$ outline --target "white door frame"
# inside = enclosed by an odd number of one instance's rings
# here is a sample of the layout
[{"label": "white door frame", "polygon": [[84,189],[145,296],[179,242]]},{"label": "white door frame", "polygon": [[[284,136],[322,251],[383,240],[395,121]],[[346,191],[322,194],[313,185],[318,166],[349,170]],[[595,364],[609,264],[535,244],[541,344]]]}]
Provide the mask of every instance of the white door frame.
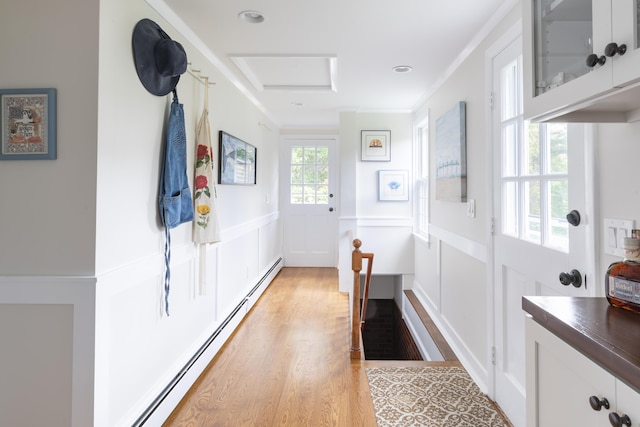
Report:
[{"label": "white door frame", "polygon": [[492,364],[488,368],[487,394],[491,399],[495,399],[495,329],[495,306],[494,261],[494,244],[493,237],[495,225],[493,208],[494,200],[493,155],[494,151],[493,142],[493,113],[492,106],[494,102],[492,94],[493,86],[493,59],[512,42],[522,35],[522,23],[520,19],[489,47],[485,53],[485,92],[487,96],[487,102],[485,110],[485,138],[486,144],[485,161],[488,166],[485,181],[487,199],[485,203],[486,217],[489,222],[486,228],[487,256],[486,265],[486,281],[488,285],[487,300],[487,337],[488,341],[487,350],[487,360]]},{"label": "white door frame", "polygon": [[[333,242],[334,250],[333,259],[330,266],[338,268],[338,240],[339,216],[340,208],[339,204],[340,198],[338,194],[340,190],[340,175],[339,136],[331,134],[305,134],[301,135],[293,134],[281,135],[279,153],[279,194],[281,217],[283,221],[287,221],[284,203],[288,203],[289,197],[289,187],[285,182],[284,178],[289,176],[287,169],[290,166],[284,161],[288,157],[286,151],[292,142],[299,141],[311,144],[315,141],[320,141],[333,140],[333,154],[334,170],[330,172],[333,182],[329,182],[333,200],[327,208],[334,207],[331,215],[335,216],[335,232]],[[284,223],[282,229],[283,237],[282,242],[284,255],[286,248],[286,232]],[[286,264],[286,255],[285,257],[285,266]]]}]

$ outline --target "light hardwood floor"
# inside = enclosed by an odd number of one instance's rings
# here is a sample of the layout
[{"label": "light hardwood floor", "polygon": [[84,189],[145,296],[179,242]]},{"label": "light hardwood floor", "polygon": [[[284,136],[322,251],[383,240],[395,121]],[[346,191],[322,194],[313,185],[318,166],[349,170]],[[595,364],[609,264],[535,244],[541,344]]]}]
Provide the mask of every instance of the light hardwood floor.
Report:
[{"label": "light hardwood floor", "polygon": [[[196,427],[229,426],[345,426],[377,426],[365,372],[365,367],[384,366],[424,366],[430,362],[350,361],[350,324],[348,295],[338,292],[337,270],[330,268],[284,268],[165,423],[164,427],[185,426]],[[458,365],[458,362],[444,362]]]}]

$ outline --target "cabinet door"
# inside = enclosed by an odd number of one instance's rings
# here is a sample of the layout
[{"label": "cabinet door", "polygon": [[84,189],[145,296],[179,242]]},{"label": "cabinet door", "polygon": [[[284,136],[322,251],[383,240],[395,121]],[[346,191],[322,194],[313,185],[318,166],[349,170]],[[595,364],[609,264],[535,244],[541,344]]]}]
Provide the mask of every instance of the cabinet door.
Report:
[{"label": "cabinet door", "polygon": [[614,377],[542,327],[532,319],[526,318],[527,332],[527,427],[572,426],[589,427],[587,426],[601,427],[609,424],[608,419],[609,410],[603,408],[599,411],[594,411],[589,404],[590,397],[606,398],[611,405],[615,405],[615,381]]},{"label": "cabinet door", "polygon": [[639,7],[640,3],[638,0],[614,0],[612,6],[613,35],[611,41],[620,46],[624,44],[626,48],[624,55],[615,55],[611,60],[613,67],[613,84],[617,87],[622,87],[637,82],[640,78],[640,11]]},{"label": "cabinet door", "polygon": [[625,384],[618,380],[616,383],[616,411],[620,416],[627,415],[632,423],[631,426],[640,426],[640,394]]},{"label": "cabinet door", "polygon": [[594,0],[524,0],[523,5],[523,23],[524,107],[525,119],[552,118],[566,111],[572,106],[613,90],[611,60],[591,68],[586,65],[586,58],[593,53],[603,57],[605,47],[611,40],[611,5],[610,1]]}]

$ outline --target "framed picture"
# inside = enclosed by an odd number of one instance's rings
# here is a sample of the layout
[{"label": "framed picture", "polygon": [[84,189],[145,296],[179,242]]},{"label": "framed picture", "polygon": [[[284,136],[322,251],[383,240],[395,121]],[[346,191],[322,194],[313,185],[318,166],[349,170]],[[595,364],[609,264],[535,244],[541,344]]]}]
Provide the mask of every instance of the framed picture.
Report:
[{"label": "framed picture", "polygon": [[446,112],[436,120],[435,126],[436,160],[436,199],[445,201],[466,202],[467,192],[466,147],[466,103],[461,101],[455,104],[453,108]]},{"label": "framed picture", "polygon": [[408,170],[380,170],[378,173],[378,199],[381,201],[408,201],[409,197]]},{"label": "framed picture", "polygon": [[391,132],[387,130],[363,130],[361,133],[361,161],[390,161],[390,144]]},{"label": "framed picture", "polygon": [[256,173],[257,151],[256,147],[243,141],[224,131],[219,131],[219,157],[218,180],[220,184],[251,185],[256,184]]},{"label": "framed picture", "polygon": [[49,88],[45,89],[0,89],[0,160],[25,160],[56,159],[56,89]]}]

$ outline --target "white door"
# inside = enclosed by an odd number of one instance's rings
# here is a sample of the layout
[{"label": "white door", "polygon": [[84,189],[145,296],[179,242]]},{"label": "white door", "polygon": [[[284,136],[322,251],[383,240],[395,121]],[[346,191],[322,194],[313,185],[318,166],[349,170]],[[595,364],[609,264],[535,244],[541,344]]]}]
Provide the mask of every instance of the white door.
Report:
[{"label": "white door", "polygon": [[[593,203],[586,195],[593,188],[587,183],[592,180],[591,129],[587,125],[556,123],[536,124],[523,121],[522,100],[522,69],[521,40],[517,39],[494,57],[492,62],[493,92],[493,221],[494,349],[494,382],[495,398],[516,427],[525,425],[525,366],[524,313],[521,307],[521,298],[525,295],[547,295],[592,296],[601,280],[594,280]],[[581,216],[578,225],[570,225],[566,215],[575,210],[572,219]],[[559,280],[562,272],[564,284]]]},{"label": "white door", "polygon": [[284,260],[285,266],[307,267],[337,267],[337,246],[338,214],[337,191],[336,138],[297,139],[284,139],[282,147],[281,186],[281,195],[283,220]]}]

